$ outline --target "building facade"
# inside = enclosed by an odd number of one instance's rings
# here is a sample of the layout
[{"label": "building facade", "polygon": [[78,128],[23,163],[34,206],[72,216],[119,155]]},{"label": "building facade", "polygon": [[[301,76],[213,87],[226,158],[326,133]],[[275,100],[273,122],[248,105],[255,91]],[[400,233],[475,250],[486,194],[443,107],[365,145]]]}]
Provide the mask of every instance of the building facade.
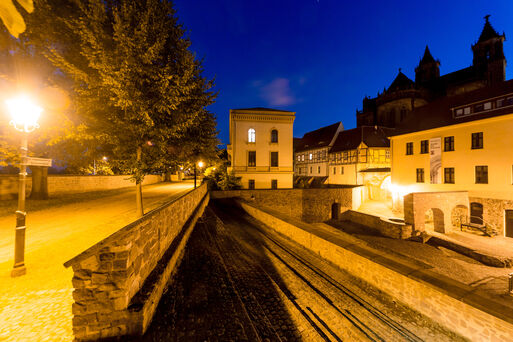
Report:
[{"label": "building facade", "polygon": [[[403,195],[414,192],[434,192],[438,193],[460,191],[468,191],[469,208],[466,208],[470,222],[488,225],[496,235],[513,237],[513,80],[497,83],[492,86],[453,96],[442,98],[414,111],[412,117],[397,128],[391,137],[392,159],[392,186],[399,198],[399,204]],[[456,215],[452,212],[443,215]]]},{"label": "building facade", "polygon": [[243,189],[293,188],[293,124],[295,117],[295,112],[286,111],[264,108],[248,108],[244,109],[230,109],[230,144],[226,146],[231,165],[227,170],[234,173],[236,177],[240,177]]},{"label": "building facade", "polygon": [[392,195],[389,193],[391,157],[390,159],[390,143],[387,135],[393,130],[376,126],[360,126],[360,127],[340,132],[329,153],[329,174],[327,183],[331,185],[363,185],[361,195],[362,200],[385,200]]},{"label": "building facade", "polygon": [[307,177],[328,177],[328,156],[330,148],[334,143],[338,135],[344,128],[341,122],[336,123],[310,132],[305,133],[304,136],[295,143],[294,152],[294,168],[296,176]]}]

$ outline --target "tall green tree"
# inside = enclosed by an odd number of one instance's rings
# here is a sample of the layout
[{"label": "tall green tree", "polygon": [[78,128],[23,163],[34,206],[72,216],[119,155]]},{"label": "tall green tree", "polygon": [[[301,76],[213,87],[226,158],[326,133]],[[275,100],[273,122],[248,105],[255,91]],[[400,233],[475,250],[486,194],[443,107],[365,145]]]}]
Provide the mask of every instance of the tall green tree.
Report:
[{"label": "tall green tree", "polygon": [[[137,186],[137,205],[139,214],[143,215],[141,187],[145,174],[162,169],[168,164],[169,146],[192,140],[190,134],[198,124],[215,127],[215,118],[205,108],[214,101],[216,94],[211,91],[214,82],[203,77],[201,63],[189,49],[190,42],[178,20],[170,0],[37,0],[35,4],[35,12],[27,18],[27,35],[32,43],[62,72],[72,79],[71,94],[75,109],[80,119],[81,134],[88,135],[109,152],[109,164],[122,171],[131,174]],[[197,132],[196,140],[215,138],[211,129]]]}]

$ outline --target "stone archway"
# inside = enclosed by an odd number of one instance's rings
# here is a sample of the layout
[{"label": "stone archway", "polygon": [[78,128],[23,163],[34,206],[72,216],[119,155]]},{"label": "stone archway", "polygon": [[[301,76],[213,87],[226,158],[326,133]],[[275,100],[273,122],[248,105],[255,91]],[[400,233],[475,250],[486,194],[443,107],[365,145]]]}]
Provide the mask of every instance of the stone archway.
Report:
[{"label": "stone archway", "polygon": [[456,230],[460,230],[461,228],[461,224],[463,223],[467,223],[469,219],[469,209],[467,206],[463,205],[457,205],[452,209],[451,214],[451,222],[452,228]]},{"label": "stone archway", "polygon": [[412,225],[416,233],[425,231],[426,218],[425,214],[431,209],[430,215],[432,215],[432,226],[427,227],[428,231],[443,233],[448,233],[453,230],[452,217],[452,210],[455,206],[469,208],[468,191],[454,191],[452,192],[435,192],[413,193],[404,196],[404,215],[405,223]]},{"label": "stone archway", "polygon": [[335,203],[332,204],[331,209],[331,219],[336,220],[338,220],[341,209],[340,203],[335,202]]}]

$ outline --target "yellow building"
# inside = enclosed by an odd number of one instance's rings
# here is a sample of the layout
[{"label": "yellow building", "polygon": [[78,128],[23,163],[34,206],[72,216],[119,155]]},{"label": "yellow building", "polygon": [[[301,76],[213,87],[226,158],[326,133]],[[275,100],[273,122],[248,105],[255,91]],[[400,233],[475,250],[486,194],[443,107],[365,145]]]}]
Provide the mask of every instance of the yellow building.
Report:
[{"label": "yellow building", "polygon": [[293,188],[293,124],[295,117],[295,112],[286,111],[264,108],[247,108],[245,109],[230,109],[230,143],[227,148],[231,165],[228,171],[233,171],[236,177],[241,177],[242,188],[251,189]]},{"label": "yellow building", "polygon": [[338,135],[344,128],[341,122],[337,122],[337,123],[317,129],[317,130],[305,133],[303,137],[297,141],[294,152],[295,175],[305,177],[328,177],[328,156],[329,150],[334,143]]},{"label": "yellow building", "polygon": [[329,153],[329,174],[327,184],[334,185],[365,185],[362,188],[362,200],[384,200],[390,195],[388,191],[390,180],[390,143],[387,134],[394,130],[376,126],[360,126],[360,127],[340,132]]},{"label": "yellow building", "polygon": [[[468,191],[470,222],[487,225],[498,235],[513,237],[513,81],[506,81],[491,86],[455,96],[442,98],[422,107],[415,109],[405,122],[398,127],[391,137],[392,161],[392,188],[397,195],[398,203],[405,194],[416,192]],[[444,214],[454,216],[454,212]]]}]

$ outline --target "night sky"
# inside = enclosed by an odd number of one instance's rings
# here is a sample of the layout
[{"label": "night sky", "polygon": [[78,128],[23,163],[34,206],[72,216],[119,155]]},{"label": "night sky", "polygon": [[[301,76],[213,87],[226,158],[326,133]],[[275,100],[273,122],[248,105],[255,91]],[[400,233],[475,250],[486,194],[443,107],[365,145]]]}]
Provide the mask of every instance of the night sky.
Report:
[{"label": "night sky", "polygon": [[[440,71],[441,75],[469,66],[472,62],[471,44],[476,42],[484,24],[483,16],[489,13],[492,26],[501,34],[506,32],[505,57],[513,62],[513,43],[507,39],[513,36],[513,1],[432,0],[428,1],[373,1],[311,0],[175,0],[174,4],[180,21],[186,29],[198,58],[204,58],[205,76],[216,79],[217,102],[208,108],[216,114],[222,143],[228,143],[228,120],[230,108],[267,107],[295,111],[294,136],[300,137],[306,132],[341,120],[346,129],[356,127],[355,110],[361,107],[363,97],[367,95],[373,97],[391,84],[400,69],[413,80],[414,72],[427,44],[435,58],[441,61]],[[511,67],[507,67],[506,79],[511,77]]]}]

